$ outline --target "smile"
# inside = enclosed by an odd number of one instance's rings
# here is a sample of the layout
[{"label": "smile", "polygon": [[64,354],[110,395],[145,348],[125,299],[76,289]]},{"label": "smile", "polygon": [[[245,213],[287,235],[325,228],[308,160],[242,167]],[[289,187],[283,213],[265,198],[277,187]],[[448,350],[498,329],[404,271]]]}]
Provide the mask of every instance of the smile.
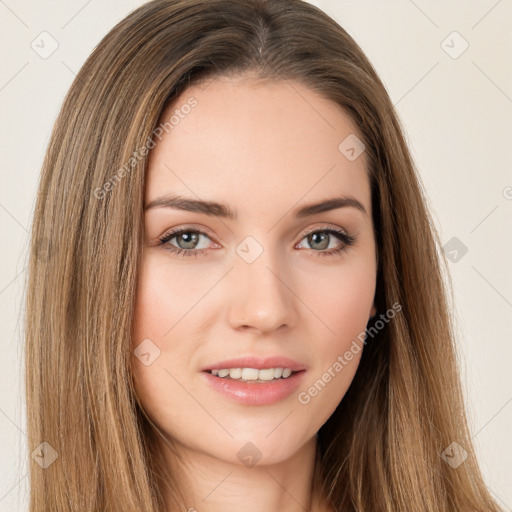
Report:
[{"label": "smile", "polygon": [[291,368],[283,368],[280,367],[276,368],[259,369],[253,368],[235,368],[211,370],[212,375],[224,378],[235,379],[240,381],[253,382],[266,382],[279,379],[285,379],[294,373]]}]

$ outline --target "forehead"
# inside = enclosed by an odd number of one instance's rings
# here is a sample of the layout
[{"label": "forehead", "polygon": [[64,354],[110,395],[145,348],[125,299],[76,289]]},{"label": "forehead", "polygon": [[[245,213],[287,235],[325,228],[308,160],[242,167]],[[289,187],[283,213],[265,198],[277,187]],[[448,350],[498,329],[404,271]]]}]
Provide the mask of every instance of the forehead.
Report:
[{"label": "forehead", "polygon": [[362,139],[359,129],[341,107],[298,82],[288,80],[264,82],[238,78],[221,77],[208,82],[194,84],[181,93],[163,112],[159,122],[161,126],[167,125],[150,154],[147,172],[146,204],[156,196],[171,192],[208,199],[227,200],[239,211],[275,206],[289,207],[303,198],[304,202],[337,194],[355,195],[370,213],[370,190],[366,167],[366,156],[364,152],[353,161],[340,148],[340,144],[355,137]]}]

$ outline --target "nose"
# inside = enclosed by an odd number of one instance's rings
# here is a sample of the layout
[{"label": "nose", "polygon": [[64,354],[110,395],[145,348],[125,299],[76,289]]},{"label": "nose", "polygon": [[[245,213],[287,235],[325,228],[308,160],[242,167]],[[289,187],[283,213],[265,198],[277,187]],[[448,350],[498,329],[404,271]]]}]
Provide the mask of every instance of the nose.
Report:
[{"label": "nose", "polygon": [[295,325],[297,300],[293,292],[293,287],[290,281],[289,272],[283,272],[282,268],[271,254],[269,250],[265,250],[254,262],[249,263],[238,257],[235,263],[235,267],[231,273],[229,286],[232,291],[229,309],[229,323],[233,329],[253,329],[263,333],[269,333],[284,326],[291,327]]}]

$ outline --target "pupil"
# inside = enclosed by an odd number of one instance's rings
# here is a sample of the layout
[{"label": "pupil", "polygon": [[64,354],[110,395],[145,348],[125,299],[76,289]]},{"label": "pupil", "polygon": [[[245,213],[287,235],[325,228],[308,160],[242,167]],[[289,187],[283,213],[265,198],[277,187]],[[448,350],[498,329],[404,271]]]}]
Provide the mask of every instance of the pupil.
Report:
[{"label": "pupil", "polygon": [[195,244],[196,244],[198,239],[198,234],[196,233],[190,232],[186,232],[181,234],[178,238],[178,240],[185,240],[185,247],[181,247],[181,243],[180,246],[181,248],[185,248],[189,249],[194,248]]},{"label": "pupil", "polygon": [[318,242],[317,238],[324,239],[319,241],[321,245],[316,248],[321,249],[326,249],[328,246],[328,234],[324,232],[320,233],[313,233],[313,234],[309,236],[309,240],[310,244],[313,243],[313,244]]}]

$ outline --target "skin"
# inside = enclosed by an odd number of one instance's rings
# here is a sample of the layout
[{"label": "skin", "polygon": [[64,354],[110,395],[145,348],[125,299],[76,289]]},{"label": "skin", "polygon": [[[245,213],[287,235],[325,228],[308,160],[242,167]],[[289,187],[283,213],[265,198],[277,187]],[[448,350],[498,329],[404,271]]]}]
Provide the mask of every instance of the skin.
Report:
[{"label": "skin", "polygon": [[[335,410],[353,380],[362,352],[357,353],[307,405],[298,402],[298,393],[307,390],[350,347],[376,312],[374,305],[377,265],[366,154],[350,162],[337,147],[350,133],[363,138],[343,109],[298,82],[286,81],[261,83],[248,76],[232,76],[190,86],[162,113],[162,123],[193,96],[198,104],[158,141],[149,158],[145,204],[172,192],[196,199],[224,202],[239,213],[237,221],[169,208],[153,208],[145,211],[145,238],[136,299],[133,348],[148,338],[161,352],[147,367],[134,357],[135,390],[147,414],[167,438],[175,438],[188,479],[189,506],[200,512],[281,510],[304,512],[312,498],[311,511],[330,510],[317,494],[310,493],[316,442],[315,434]],[[207,365],[246,354],[287,356],[308,366],[300,390],[274,405],[240,405],[207,386],[200,371]],[[206,230],[209,235],[200,237],[196,247],[207,251],[195,257],[174,255],[158,242],[173,227]],[[367,214],[349,206],[299,219],[291,214],[297,207],[340,195],[352,196],[362,203]],[[345,244],[330,234],[328,248],[307,238],[307,231],[318,228],[320,236],[326,227],[342,229],[357,239],[341,253],[325,256],[318,254]],[[256,239],[264,252],[250,265],[235,250],[248,235]],[[262,455],[257,464],[248,468],[236,455],[247,442],[253,443]],[[178,235],[166,243],[192,252],[190,240]],[[164,453],[169,452],[165,442],[161,442]]]}]

